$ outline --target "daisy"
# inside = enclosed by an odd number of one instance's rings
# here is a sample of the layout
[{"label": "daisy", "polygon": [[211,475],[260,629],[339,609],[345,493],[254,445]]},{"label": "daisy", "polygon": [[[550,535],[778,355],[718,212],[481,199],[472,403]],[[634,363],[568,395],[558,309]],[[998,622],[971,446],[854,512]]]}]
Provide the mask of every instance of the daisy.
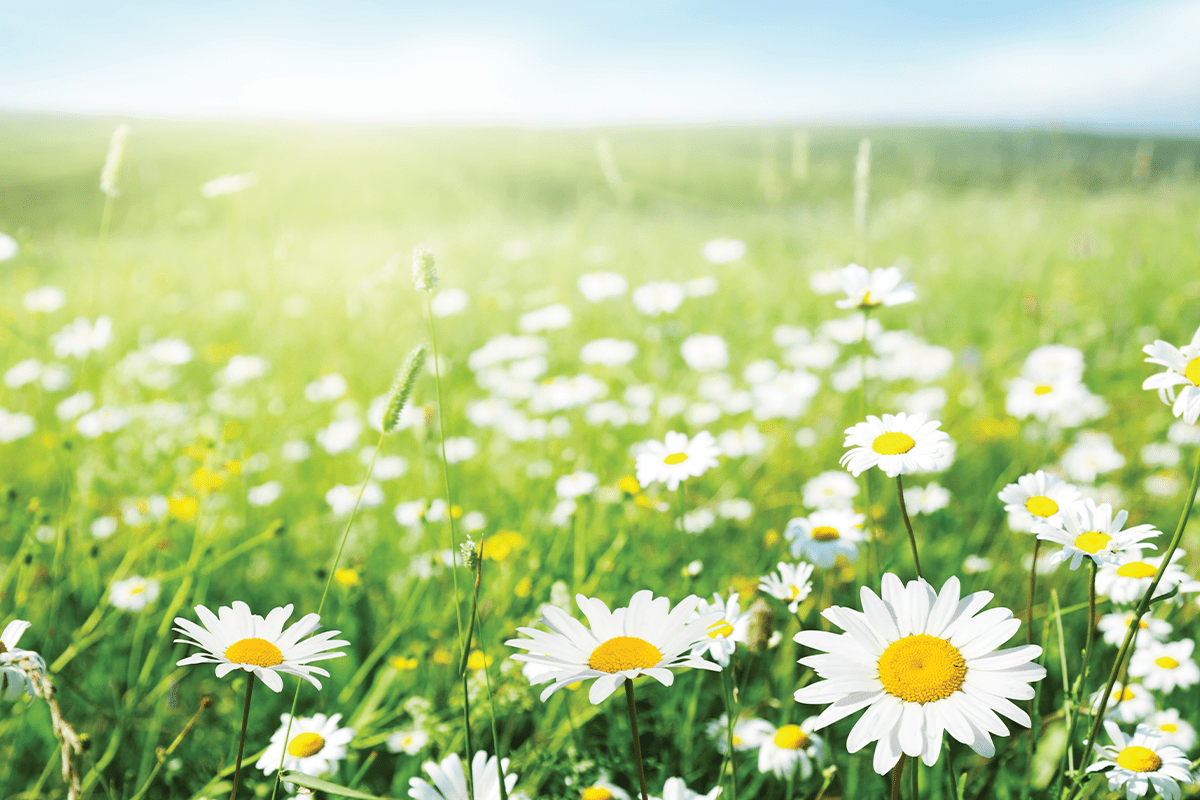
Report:
[{"label": "daisy", "polygon": [[[1135,553],[1122,558],[1120,563],[1103,565],[1097,576],[1097,592],[1117,603],[1126,604],[1137,602],[1149,587],[1162,562],[1162,557],[1142,559]],[[1200,592],[1200,582],[1191,579],[1176,562],[1186,555],[1186,551],[1177,548],[1155,591],[1162,595],[1178,585],[1179,593],[1175,599],[1177,603],[1182,603],[1184,593]]]},{"label": "daisy", "polygon": [[421,751],[429,742],[429,733],[418,726],[394,732],[386,738],[386,745],[389,751],[394,753],[403,752],[409,755],[414,755]]},{"label": "daisy", "polygon": [[644,444],[636,458],[636,479],[642,487],[655,482],[664,482],[669,491],[675,491],[681,482],[690,477],[697,477],[717,465],[720,452],[715,439],[708,431],[703,431],[690,439],[686,434],[669,430],[663,443],[653,440]]},{"label": "daisy", "polygon": [[1062,526],[1036,522],[1032,529],[1039,539],[1063,545],[1062,550],[1051,555],[1052,563],[1056,564],[1071,559],[1070,569],[1076,570],[1085,556],[1092,559],[1097,566],[1107,563],[1119,563],[1122,555],[1156,547],[1142,541],[1161,534],[1152,525],[1144,524],[1121,530],[1129,515],[1124,509],[1114,516],[1112,506],[1106,503],[1098,505],[1089,497],[1075,505],[1062,515]]},{"label": "daisy", "polygon": [[707,241],[702,248],[702,255],[706,261],[715,264],[724,264],[742,259],[746,253],[746,244],[741,240],[724,237],[720,237]]},{"label": "daisy", "polygon": [[[1123,613],[1111,613],[1100,618],[1096,627],[1102,632],[1104,641],[1112,646],[1121,646],[1134,619],[1134,613],[1130,611]],[[1160,642],[1173,631],[1173,625],[1163,620],[1144,615],[1139,622],[1139,630],[1134,639],[1134,648],[1140,648],[1152,642]],[[1099,587],[1099,574],[1096,582]]]},{"label": "daisy", "polygon": [[929,422],[924,414],[910,415],[903,412],[896,415],[884,414],[882,419],[870,414],[865,422],[861,422],[846,430],[846,436],[843,446],[850,448],[839,461],[856,477],[870,467],[878,466],[890,477],[920,469],[930,470],[935,466],[937,454],[949,439],[948,434],[939,430],[941,422]]},{"label": "daisy", "polygon": [[1028,355],[1022,369],[1022,376],[1039,383],[1060,382],[1082,382],[1085,364],[1082,352],[1076,348],[1064,345],[1047,345],[1035,349]]},{"label": "daisy", "polygon": [[778,577],[774,572],[760,579],[759,589],[778,599],[788,601],[789,612],[796,613],[799,605],[811,592],[812,584],[809,579],[814,569],[812,564],[800,562],[793,566],[783,562],[778,562]]},{"label": "daisy", "polygon": [[949,503],[951,497],[949,491],[935,481],[923,487],[917,486],[906,488],[904,492],[906,507],[911,514],[916,515],[933,513],[946,507]]},{"label": "daisy", "polygon": [[596,272],[583,275],[577,280],[577,287],[587,300],[594,303],[624,294],[628,289],[628,281],[621,274],[610,272]]},{"label": "daisy", "polygon": [[[736,751],[745,751],[758,748],[764,739],[774,735],[776,728],[765,720],[753,718],[739,720],[734,724],[733,737],[733,746]],[[706,725],[706,734],[714,743],[717,750],[723,755],[728,752],[728,714],[723,714]]]},{"label": "daisy", "polygon": [[129,611],[140,611],[150,604],[156,601],[160,592],[160,583],[154,579],[149,579],[139,576],[133,576],[124,580],[114,582],[110,588],[109,595],[109,602],[116,608]]},{"label": "daisy", "polygon": [[1200,668],[1191,657],[1195,646],[1195,641],[1190,639],[1171,643],[1152,642],[1134,652],[1129,665],[1129,674],[1134,677],[1140,677],[1147,688],[1169,693],[1176,688],[1187,688],[1200,682]]},{"label": "daisy", "polygon": [[607,780],[607,773],[602,771],[600,780],[584,789],[579,796],[579,800],[630,800],[630,795],[622,789]]},{"label": "daisy", "polygon": [[878,268],[870,271],[856,264],[850,264],[838,271],[841,282],[841,288],[848,296],[844,299],[836,301],[835,305],[841,309],[870,309],[882,306],[892,306],[910,302],[916,299],[913,283],[902,283],[903,275],[898,267]]},{"label": "daisy", "polygon": [[13,701],[24,692],[34,697],[34,691],[24,670],[17,663],[26,659],[31,662],[40,670],[44,672],[46,668],[44,661],[38,653],[17,647],[17,642],[25,631],[31,626],[31,622],[20,620],[11,620],[0,635],[0,690],[7,701]]},{"label": "daisy", "polygon": [[[862,526],[866,516],[849,509],[828,509],[814,512],[805,518],[794,518],[788,522],[784,532],[785,537],[791,544],[792,555],[797,559],[804,557],[818,567],[828,568],[833,566],[838,556],[842,556],[852,563],[857,559],[858,545],[864,538]],[[849,476],[844,473],[839,473],[849,480]]]},{"label": "daisy", "polygon": [[[1162,340],[1156,340],[1153,344],[1145,346],[1143,350],[1149,357],[1144,361],[1166,367],[1166,371],[1150,377],[1143,384],[1143,390],[1157,389],[1163,402],[1171,406],[1174,415],[1190,425],[1195,424],[1200,416],[1200,327],[1188,344],[1179,349]],[[1183,386],[1177,392],[1176,386]]]},{"label": "daisy", "polygon": [[684,780],[677,777],[671,777],[665,783],[662,798],[651,797],[650,800],[715,800],[722,792],[721,786],[715,787],[706,794],[701,794],[688,788]]},{"label": "daisy", "polygon": [[860,490],[858,482],[841,470],[831,470],[822,473],[806,482],[802,489],[804,505],[810,508],[820,509],[835,508],[849,508]]},{"label": "daisy", "polygon": [[1110,792],[1125,786],[1127,800],[1144,796],[1151,787],[1166,800],[1177,800],[1181,795],[1179,781],[1187,786],[1192,784],[1189,761],[1179,747],[1163,744],[1157,732],[1145,725],[1139,725],[1132,737],[1127,738],[1115,722],[1105,721],[1105,729],[1115,746],[1104,747],[1097,744],[1093,748],[1103,758],[1087,768],[1087,772],[1110,770],[1107,775]]},{"label": "daisy", "polygon": [[636,357],[638,350],[636,343],[630,341],[611,338],[604,338],[589,342],[583,346],[580,352],[580,361],[585,364],[595,364],[611,367],[621,366],[631,361]]},{"label": "daisy", "polygon": [[693,334],[685,339],[681,345],[681,354],[684,360],[691,369],[698,372],[709,372],[723,370],[728,366],[729,360],[728,348],[726,342],[720,335],[711,334]]},{"label": "daisy", "polygon": [[698,657],[706,654],[723,667],[727,667],[739,641],[745,644],[750,620],[750,611],[741,612],[738,595],[735,591],[726,601],[718,594],[714,594],[712,602],[700,600],[694,613],[694,617],[707,617],[714,613],[721,614],[720,618],[710,625],[706,638],[693,646],[691,656]]},{"label": "daisy", "polygon": [[415,800],[469,800],[470,796],[477,800],[500,800],[500,770],[504,771],[505,788],[510,798],[524,797],[523,793],[514,796],[511,792],[519,776],[508,771],[509,759],[501,759],[498,764],[495,755],[489,758],[484,751],[477,751],[472,758],[471,773],[473,793],[468,795],[467,779],[458,753],[451,753],[439,763],[429,761],[422,764],[433,783],[414,777],[409,779],[410,786],[409,797]]},{"label": "daisy", "polygon": [[885,775],[903,755],[921,756],[926,766],[937,762],[944,731],[987,758],[996,752],[990,736],[1009,734],[997,712],[1026,727],[1030,717],[1010,700],[1029,700],[1035,693],[1028,683],[1045,678],[1045,669],[1033,662],[1043,650],[1032,644],[998,651],[997,647],[1015,634],[1021,624],[1007,608],[980,611],[994,595],[980,591],[961,599],[959,580],[952,576],[938,593],[921,578],[905,585],[891,573],[883,575],[882,600],[866,587],[860,590],[864,613],[833,605],[821,614],[847,632],[840,634],[804,629],[793,637],[798,643],[828,653],[802,658],[799,663],[813,668],[825,680],[799,689],[794,698],[800,703],[830,703],[812,726],[817,730],[866,707],[847,739],[847,751],[854,753],[877,739],[873,765],[876,772]]},{"label": "daisy", "polygon": [[1065,451],[1060,462],[1063,469],[1069,477],[1078,482],[1088,484],[1093,483],[1098,476],[1122,468],[1126,462],[1126,458],[1116,450],[1109,435],[1101,432],[1085,431],[1078,435],[1074,444]]},{"label": "daisy", "polygon": [[1176,746],[1185,752],[1190,752],[1196,743],[1196,731],[1188,722],[1180,718],[1179,710],[1174,709],[1167,709],[1157,712],[1150,716],[1146,722],[1147,726],[1159,732],[1160,737],[1165,744]]},{"label": "daisy", "polygon": [[599,704],[629,679],[646,673],[668,687],[674,682],[673,669],[688,667],[718,671],[721,667],[690,652],[695,645],[707,639],[713,625],[722,619],[719,611],[692,618],[700,600],[691,594],[671,609],[667,597],[655,598],[649,589],[634,594],[628,607],[612,611],[599,599],[576,595],[576,603],[588,619],[590,629],[555,606],[543,606],[543,622],[551,632],[528,627],[517,629],[531,638],[507,640],[506,645],[530,651],[512,656],[514,660],[543,665],[548,668],[530,682],[536,683],[553,682],[540,694],[543,701],[556,691],[572,683],[595,678],[589,693],[590,703]]},{"label": "daisy", "polygon": [[[1145,719],[1155,711],[1155,702],[1150,692],[1139,684],[1127,684],[1123,686],[1117,683],[1112,690],[1105,712],[1105,719],[1117,719],[1127,724],[1138,722]],[[1093,693],[1090,702],[1091,713],[1095,713],[1099,708],[1103,693],[1103,689]]]},{"label": "daisy", "polygon": [[666,281],[660,281],[646,284],[638,287],[632,292],[632,302],[639,313],[649,316],[656,316],[673,313],[679,308],[686,296],[685,288],[677,283]]},{"label": "daisy", "polygon": [[332,639],[341,631],[324,631],[302,642],[302,638],[316,631],[319,626],[319,615],[309,613],[284,631],[283,626],[292,613],[293,605],[275,608],[265,618],[252,613],[246,603],[235,600],[231,607],[220,607],[217,616],[202,605],[194,607],[204,627],[180,617],[175,618],[176,630],[186,637],[174,641],[201,647],[206,651],[178,661],[178,666],[206,663],[217,663],[216,674],[218,678],[240,668],[257,676],[276,693],[282,690],[283,682],[280,673],[295,675],[312,683],[319,689],[322,685],[313,673],[328,677],[329,672],[311,665],[312,662],[343,656],[343,652],[329,652],[335,647],[349,645],[348,641]]},{"label": "daisy", "polygon": [[823,738],[813,733],[818,718],[810,717],[799,724],[786,724],[776,730],[772,725],[769,735],[763,737],[759,751],[758,767],[761,773],[772,772],[778,779],[792,779],[799,769],[801,781],[810,778],[814,763],[819,770],[824,765],[826,745]]},{"label": "daisy", "polygon": [[1005,410],[1009,415],[1022,420],[1032,416],[1041,422],[1051,422],[1062,427],[1076,427],[1104,415],[1108,409],[1107,403],[1092,393],[1079,381],[1063,379],[1046,382],[1040,382],[1019,376],[1008,383]]},{"label": "daisy", "polygon": [[1007,485],[998,495],[1008,515],[1009,526],[1015,531],[1032,532],[1033,525],[1040,522],[1056,525],[1061,524],[1062,511],[1080,500],[1078,488],[1041,469],[1034,473],[1021,476],[1016,483]]},{"label": "daisy", "polygon": [[[267,775],[271,774],[282,764],[283,768],[318,777],[335,772],[339,761],[347,756],[347,746],[356,734],[353,728],[340,728],[341,713],[328,717],[323,714],[292,719],[290,714],[284,713],[281,717],[281,725],[270,739],[270,743],[255,765]],[[290,735],[290,739],[284,748],[285,738]]]}]

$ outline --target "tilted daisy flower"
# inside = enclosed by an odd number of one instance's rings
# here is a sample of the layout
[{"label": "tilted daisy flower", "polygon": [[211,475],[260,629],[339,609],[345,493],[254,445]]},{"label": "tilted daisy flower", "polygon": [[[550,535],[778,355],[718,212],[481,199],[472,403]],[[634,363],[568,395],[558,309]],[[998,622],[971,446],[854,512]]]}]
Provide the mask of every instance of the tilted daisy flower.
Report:
[{"label": "tilted daisy flower", "polygon": [[714,594],[712,602],[700,600],[694,613],[696,618],[711,616],[713,612],[722,615],[710,625],[706,638],[693,646],[692,656],[701,656],[706,654],[723,667],[727,667],[739,641],[745,644],[750,621],[750,611],[741,612],[738,595],[735,591],[726,601],[718,594]]},{"label": "tilted daisy flower", "polygon": [[1144,361],[1166,367],[1166,371],[1147,378],[1143,384],[1144,390],[1157,390],[1162,401],[1171,406],[1174,415],[1190,425],[1195,424],[1200,417],[1200,327],[1188,344],[1179,349],[1162,340],[1156,340],[1153,344],[1145,346],[1143,350],[1149,357]]},{"label": "tilted daisy flower", "polygon": [[806,507],[818,509],[837,508],[847,508],[851,506],[854,498],[860,493],[859,484],[841,470],[831,470],[822,473],[806,482],[803,487],[803,503]]},{"label": "tilted daisy flower", "polygon": [[[355,729],[338,727],[342,714],[335,714],[329,717],[323,714],[292,719],[290,714],[284,713],[281,717],[281,725],[272,736],[269,745],[254,766],[269,776],[279,767],[282,758],[284,770],[292,770],[316,777],[326,775],[336,771],[338,762],[347,756],[347,746],[355,735]],[[285,745],[285,737],[289,736],[289,720],[290,724],[290,738]]]},{"label": "tilted daisy flower", "polygon": [[649,800],[714,800],[723,792],[720,786],[715,787],[706,794],[702,794],[688,788],[683,778],[673,777],[666,780],[661,798],[653,797]]},{"label": "tilted daisy flower", "polygon": [[797,703],[830,704],[818,717],[813,729],[819,729],[866,708],[847,739],[847,752],[856,752],[875,740],[874,771],[885,775],[904,753],[932,766],[940,752],[944,731],[987,758],[996,752],[990,735],[1009,735],[997,712],[1022,725],[1029,726],[1029,716],[1010,700],[1028,700],[1035,695],[1029,683],[1044,678],[1047,671],[1033,662],[1043,650],[1034,644],[996,651],[1021,625],[1006,608],[981,611],[994,594],[980,591],[961,599],[959,579],[951,577],[938,593],[921,578],[905,585],[891,573],[882,576],[882,599],[865,586],[861,589],[862,612],[833,605],[821,614],[847,633],[802,630],[793,637],[798,643],[827,653],[805,657],[799,663],[813,668],[823,680],[795,692]]},{"label": "tilted daisy flower", "polygon": [[579,796],[579,800],[630,800],[630,795],[622,789],[609,781],[607,773],[602,771],[600,780],[583,789]]},{"label": "tilted daisy flower", "polygon": [[[1145,719],[1155,711],[1155,702],[1149,690],[1138,684],[1127,684],[1123,686],[1119,683],[1113,687],[1105,712],[1105,719],[1117,719],[1127,724],[1138,722]],[[1103,694],[1103,689],[1093,693],[1090,699],[1090,707],[1092,715],[1098,711]]]},{"label": "tilted daisy flower", "polygon": [[759,748],[758,768],[761,773],[772,772],[778,779],[791,779],[799,772],[801,780],[809,779],[815,765],[818,770],[824,766],[826,744],[823,738],[813,732],[817,722],[817,717],[809,717],[799,724],[787,724],[776,729],[773,725],[769,735],[764,737]]},{"label": "tilted daisy flower", "polygon": [[153,578],[149,579],[136,575],[127,579],[115,582],[111,585],[109,595],[109,602],[116,608],[129,611],[141,611],[148,605],[156,601],[160,592],[160,583]]},{"label": "tilted daisy flower", "polygon": [[636,480],[643,487],[655,482],[665,483],[669,491],[674,491],[684,479],[701,475],[709,469],[717,465],[720,451],[712,434],[705,430],[690,439],[685,433],[669,431],[663,442],[653,441],[645,442],[636,459]]},{"label": "tilted daisy flower", "polygon": [[518,779],[517,775],[508,771],[509,759],[503,759],[498,762],[495,756],[490,757],[483,751],[477,751],[472,758],[471,773],[473,793],[469,794],[466,775],[460,758],[457,753],[451,753],[439,763],[428,761],[422,765],[433,784],[423,779],[415,777],[409,779],[410,784],[409,797],[415,800],[471,800],[500,800],[500,770],[505,772],[505,787],[510,798],[526,797],[523,792],[517,795],[512,794],[512,789]]},{"label": "tilted daisy flower", "polygon": [[284,688],[281,673],[295,675],[321,688],[321,683],[313,674],[328,677],[329,672],[311,665],[312,662],[343,656],[344,652],[330,652],[333,648],[348,645],[348,641],[334,639],[341,631],[325,631],[300,641],[319,628],[319,616],[315,613],[306,615],[284,630],[284,625],[292,613],[293,604],[275,608],[265,618],[252,613],[246,603],[236,600],[231,607],[220,606],[217,616],[203,605],[194,607],[204,627],[180,617],[175,618],[176,630],[186,637],[174,641],[200,647],[207,651],[179,660],[178,666],[214,663],[218,679],[238,668],[253,673],[276,693]]},{"label": "tilted daisy flower", "polygon": [[846,430],[845,447],[850,448],[841,458],[839,463],[857,477],[867,469],[878,465],[889,478],[919,469],[933,470],[940,450],[949,440],[948,434],[939,430],[941,422],[928,420],[925,414],[909,415],[903,412],[896,415],[884,414],[882,419],[870,414],[865,422],[861,422]]},{"label": "tilted daisy flower", "polygon": [[[1139,554],[1132,554],[1122,558],[1119,563],[1103,565],[1097,575],[1097,592],[1117,603],[1128,604],[1137,602],[1149,587],[1162,562],[1162,557],[1141,559]],[[1177,562],[1186,555],[1186,551],[1177,548],[1156,589],[1159,596],[1178,586],[1180,592],[1175,598],[1176,603],[1183,603],[1183,594],[1200,591],[1200,583],[1186,574]]]},{"label": "tilted daisy flower", "polygon": [[916,299],[915,291],[912,283],[902,283],[903,275],[900,269],[895,266],[870,270],[856,264],[850,264],[838,271],[842,290],[846,292],[847,298],[836,301],[836,306],[841,309],[870,309],[882,306],[892,306],[910,302]]},{"label": "tilted daisy flower", "polygon": [[800,562],[793,566],[783,562],[778,562],[778,574],[772,573],[760,579],[758,588],[775,598],[789,602],[789,612],[796,613],[800,603],[808,597],[812,588],[810,578],[814,569],[813,565],[805,562]]},{"label": "tilted daisy flower", "polygon": [[[765,720],[757,718],[748,718],[735,721],[733,733],[733,746],[736,751],[745,751],[759,748],[764,738],[774,735],[775,727]],[[705,731],[708,738],[713,741],[717,750],[723,755],[728,752],[728,714],[724,714],[707,724]]]},{"label": "tilted daisy flower", "polygon": [[1126,737],[1115,722],[1105,721],[1104,726],[1114,746],[1095,745],[1095,749],[1102,759],[1088,767],[1087,772],[1108,771],[1106,775],[1111,792],[1125,786],[1127,800],[1144,796],[1151,787],[1166,800],[1176,800],[1181,796],[1180,781],[1186,786],[1192,783],[1190,764],[1183,751],[1177,747],[1163,743],[1159,734],[1149,726],[1139,725],[1132,737]]},{"label": "tilted daisy flower", "polygon": [[[1130,611],[1123,613],[1114,613],[1105,615],[1098,620],[1097,627],[1101,632],[1106,643],[1115,646],[1121,646],[1134,619],[1134,613]],[[1141,648],[1152,642],[1160,642],[1172,632],[1173,626],[1168,622],[1144,614],[1139,623],[1139,630],[1134,639],[1134,648]],[[1099,586],[1099,575],[1103,575],[1104,567],[1097,577],[1097,583]]]},{"label": "tilted daisy flower", "polygon": [[1178,747],[1186,753],[1192,750],[1197,740],[1196,732],[1192,725],[1185,720],[1181,719],[1179,711],[1175,709],[1165,709],[1154,713],[1147,719],[1146,725],[1159,733],[1164,743]]},{"label": "tilted daisy flower", "polygon": [[529,626],[516,629],[531,638],[507,640],[506,645],[530,651],[512,656],[515,660],[543,666],[545,670],[531,679],[532,684],[552,682],[540,695],[543,701],[557,690],[579,681],[596,678],[589,692],[590,703],[599,704],[629,679],[646,674],[668,687],[674,682],[673,669],[690,667],[720,672],[720,666],[691,653],[693,647],[707,639],[712,625],[722,619],[719,612],[693,617],[700,600],[692,594],[671,609],[668,597],[655,598],[649,589],[634,594],[628,607],[611,611],[603,601],[578,594],[575,601],[588,620],[590,629],[555,606],[543,606],[543,623],[550,628],[549,633]]},{"label": "tilted daisy flower", "polygon": [[1189,639],[1171,643],[1150,643],[1134,652],[1129,663],[1129,676],[1141,678],[1145,687],[1168,693],[1177,688],[1187,688],[1200,682],[1200,668],[1192,658],[1195,642]]},{"label": "tilted daisy flower", "polygon": [[850,509],[828,509],[814,512],[805,518],[793,518],[787,524],[783,535],[791,544],[792,555],[797,558],[806,558],[818,567],[828,568],[834,565],[839,554],[852,563],[857,559],[859,543],[865,539],[862,527],[865,516]]},{"label": "tilted daisy flower", "polygon": [[1080,495],[1076,487],[1043,470],[1021,476],[1016,483],[1007,485],[998,495],[1008,515],[1008,524],[1014,531],[1031,532],[1035,523],[1060,524],[1063,510],[1079,501]]},{"label": "tilted daisy flower", "polygon": [[28,660],[44,673],[46,667],[45,662],[38,653],[18,647],[17,643],[25,631],[31,626],[30,622],[22,620],[11,620],[0,634],[0,689],[6,701],[14,700],[23,693],[34,694],[28,678],[24,671],[18,666],[18,662]]},{"label": "tilted daisy flower", "polygon": [[1106,503],[1097,505],[1091,498],[1086,498],[1080,503],[1076,504],[1062,514],[1062,526],[1037,522],[1032,529],[1039,539],[1062,545],[1062,550],[1051,555],[1051,563],[1057,564],[1070,559],[1070,569],[1076,570],[1084,557],[1091,558],[1098,566],[1108,563],[1118,563],[1123,555],[1155,547],[1143,541],[1161,534],[1150,524],[1139,525],[1123,530],[1123,526],[1128,518],[1128,511],[1122,510],[1114,516],[1112,506]]}]

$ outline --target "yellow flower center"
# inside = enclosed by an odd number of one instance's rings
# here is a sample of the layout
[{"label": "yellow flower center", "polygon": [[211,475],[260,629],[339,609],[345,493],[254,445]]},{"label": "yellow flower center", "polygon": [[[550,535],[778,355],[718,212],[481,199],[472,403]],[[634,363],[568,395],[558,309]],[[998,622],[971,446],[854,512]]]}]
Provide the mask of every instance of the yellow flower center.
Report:
[{"label": "yellow flower center", "polygon": [[1075,547],[1090,554],[1094,554],[1102,550],[1112,541],[1112,537],[1098,531],[1088,531],[1077,537],[1074,543]]},{"label": "yellow flower center", "polygon": [[835,528],[827,526],[821,526],[813,529],[811,534],[811,538],[818,541],[832,541],[840,538],[840,534]]},{"label": "yellow flower center", "polygon": [[307,732],[295,736],[288,745],[288,754],[298,758],[306,758],[314,755],[322,750],[325,745],[325,740],[319,735],[315,733]]},{"label": "yellow flower center", "polygon": [[741,737],[735,734],[732,738],[733,743],[735,747],[740,746],[743,741]]},{"label": "yellow flower center", "polygon": [[800,588],[794,585],[789,587],[790,591],[790,599],[793,600],[797,599],[800,593]]},{"label": "yellow flower center", "polygon": [[664,463],[668,465],[676,465],[688,460],[688,455],[683,452],[671,453],[664,458]]},{"label": "yellow flower center", "polygon": [[608,790],[602,787],[594,786],[586,789],[582,792],[580,800],[615,800],[615,796]]},{"label": "yellow flower center", "polygon": [[594,650],[589,658],[588,665],[591,669],[612,674],[626,670],[652,668],[662,660],[662,655],[658,649],[648,642],[638,637],[619,636],[606,641]]},{"label": "yellow flower center", "polygon": [[1193,385],[1200,386],[1200,356],[1191,360],[1185,369],[1184,373],[1184,377],[1193,383]]},{"label": "yellow flower center", "polygon": [[923,704],[946,698],[962,688],[966,673],[965,660],[959,651],[945,639],[924,634],[906,636],[890,644],[878,660],[879,679],[888,693],[905,701]]},{"label": "yellow flower center", "polygon": [[1042,384],[1044,385],[1039,385],[1034,388],[1034,393],[1037,395],[1044,395],[1052,392],[1053,390],[1052,386]]},{"label": "yellow flower center", "polygon": [[226,649],[224,656],[232,663],[252,665],[262,667],[270,667],[277,666],[283,663],[282,653],[276,645],[266,640],[256,637],[239,640]]},{"label": "yellow flower center", "polygon": [[340,585],[345,588],[351,588],[358,585],[360,581],[358,573],[355,569],[349,568],[341,568],[334,571],[334,580]]},{"label": "yellow flower center", "polygon": [[130,595],[137,595],[143,593],[146,589],[145,585],[138,585],[130,588]]},{"label": "yellow flower center", "polygon": [[1166,669],[1175,669],[1179,667],[1179,662],[1174,658],[1167,656],[1163,656],[1155,659],[1155,664],[1161,668]]},{"label": "yellow flower center", "polygon": [[1158,569],[1145,562],[1138,562],[1133,562],[1123,565],[1117,570],[1117,574],[1123,577],[1134,578],[1145,578],[1154,576]]},{"label": "yellow flower center", "polygon": [[728,621],[722,620],[715,623],[708,628],[708,637],[715,639],[719,637],[728,637],[732,635],[734,628]]},{"label": "yellow flower center", "polygon": [[909,452],[915,445],[915,440],[910,436],[901,432],[886,432],[875,438],[871,448],[880,455],[896,455]]},{"label": "yellow flower center", "polygon": [[1153,750],[1137,745],[1126,747],[1119,752],[1117,759],[1117,764],[1126,769],[1140,773],[1157,771],[1161,766],[1163,761]]},{"label": "yellow flower center", "polygon": [[794,724],[789,724],[783,726],[778,729],[773,739],[775,745],[782,749],[798,750],[807,747],[811,744],[811,740],[809,736],[801,730],[799,726]]},{"label": "yellow flower center", "polygon": [[1158,727],[1163,731],[1169,733],[1174,733],[1178,731],[1178,726],[1172,723],[1163,723]]},{"label": "yellow flower center", "polygon": [[1025,505],[1027,510],[1033,515],[1040,517],[1047,518],[1058,512],[1059,508],[1058,504],[1053,500],[1044,496],[1033,496],[1028,499]]},{"label": "yellow flower center", "polygon": [[1128,686],[1118,692],[1114,691],[1112,699],[1116,700],[1119,702],[1125,702],[1134,699],[1136,695]]}]

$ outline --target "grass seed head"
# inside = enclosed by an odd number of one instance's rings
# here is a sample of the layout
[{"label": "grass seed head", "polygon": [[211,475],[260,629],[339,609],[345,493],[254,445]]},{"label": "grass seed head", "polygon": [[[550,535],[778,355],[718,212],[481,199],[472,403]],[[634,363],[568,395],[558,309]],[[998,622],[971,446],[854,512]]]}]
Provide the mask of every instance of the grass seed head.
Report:
[{"label": "grass seed head", "polygon": [[388,402],[383,419],[382,429],[385,434],[390,433],[395,429],[399,421],[400,414],[410,398],[416,380],[425,363],[426,351],[424,344],[419,344],[410,353],[394,379],[389,395]]},{"label": "grass seed head", "polygon": [[414,283],[417,290],[432,293],[438,286],[438,277],[433,251],[422,244],[414,248],[412,270]]}]

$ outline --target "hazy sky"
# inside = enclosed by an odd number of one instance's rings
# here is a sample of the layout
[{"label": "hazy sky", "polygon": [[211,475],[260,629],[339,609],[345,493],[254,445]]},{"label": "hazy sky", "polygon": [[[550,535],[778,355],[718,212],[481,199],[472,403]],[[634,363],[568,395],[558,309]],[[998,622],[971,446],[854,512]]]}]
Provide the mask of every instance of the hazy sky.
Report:
[{"label": "hazy sky", "polygon": [[0,0],[0,109],[170,117],[259,117],[553,125],[655,122],[900,122],[1045,124],[1200,134],[1200,0],[987,2],[874,2],[859,0],[764,2],[692,0],[536,0],[409,2],[370,0],[259,2],[252,0],[151,1]]}]

